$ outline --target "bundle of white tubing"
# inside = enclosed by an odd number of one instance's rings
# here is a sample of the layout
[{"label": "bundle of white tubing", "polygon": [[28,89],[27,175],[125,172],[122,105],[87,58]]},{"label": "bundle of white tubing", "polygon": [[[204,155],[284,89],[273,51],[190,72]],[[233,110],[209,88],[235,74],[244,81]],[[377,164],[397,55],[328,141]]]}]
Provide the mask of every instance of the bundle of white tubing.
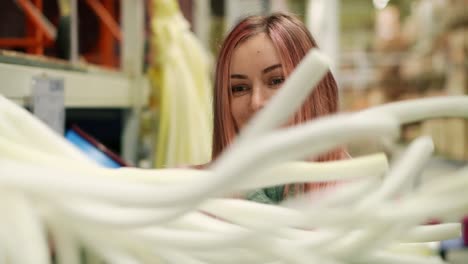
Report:
[{"label": "bundle of white tubing", "polygon": [[[426,243],[460,237],[460,220],[468,211],[468,167],[440,180],[424,183],[416,188],[408,188],[419,175],[432,155],[433,145],[431,138],[421,137],[411,143],[401,157],[389,168],[386,156],[380,153],[341,161],[322,163],[300,161],[361,139],[394,140],[398,138],[401,125],[426,119],[445,117],[468,118],[468,96],[461,96],[414,100],[390,104],[355,113],[326,117],[286,129],[278,129],[297,109],[328,68],[320,53],[313,49],[305,58],[267,106],[257,114],[228,150],[206,170],[178,169],[145,170],[136,168],[107,169],[98,166],[25,110],[0,95],[0,233],[0,263],[17,264],[51,264],[51,251],[55,252],[58,264],[81,264],[80,253],[83,248],[109,263],[357,263],[444,263],[427,248]],[[300,182],[329,182],[343,182],[320,192],[290,199],[279,205],[266,205],[239,199],[228,199],[229,194],[260,188]],[[439,219],[442,224],[426,226],[422,224],[431,219]]]}]

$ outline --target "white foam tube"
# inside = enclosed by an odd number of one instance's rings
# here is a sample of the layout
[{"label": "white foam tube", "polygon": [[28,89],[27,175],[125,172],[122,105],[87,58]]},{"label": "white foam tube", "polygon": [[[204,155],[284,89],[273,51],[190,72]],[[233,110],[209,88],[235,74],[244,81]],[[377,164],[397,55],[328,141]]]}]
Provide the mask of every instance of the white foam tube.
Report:
[{"label": "white foam tube", "polygon": [[[231,230],[226,230],[223,236],[219,236],[219,234],[207,232],[207,230],[199,231],[187,229],[186,225],[184,229],[176,229],[161,227],[153,227],[134,229],[127,229],[128,233],[138,237],[138,240],[143,240],[159,246],[170,246],[176,248],[210,250],[220,247],[225,247],[228,245],[235,245],[252,238],[251,231],[238,228],[231,228]],[[90,212],[84,217],[78,213],[70,214],[68,218],[77,220],[80,219],[84,219],[88,224],[93,224],[93,222],[89,222],[89,218],[95,221],[95,216]],[[105,226],[102,224],[107,224],[104,228],[119,228],[119,226],[112,225],[110,226],[106,223],[110,222],[109,221],[103,223],[99,222],[97,223],[101,226]],[[135,213],[129,208],[127,213],[128,214]],[[101,214],[107,214],[109,210],[104,210]],[[118,215],[111,215],[110,218],[119,217]],[[123,217],[126,214],[122,214]],[[218,221],[213,219],[212,221]],[[98,210],[96,214],[100,211]]]},{"label": "white foam tube", "polygon": [[[295,182],[312,182],[342,180],[365,177],[376,177],[382,175],[388,168],[388,163],[385,154],[375,154],[347,160],[335,161],[326,163],[322,162],[288,162],[276,165],[261,171],[253,177],[248,178],[238,186],[230,187],[231,191],[257,188],[261,186],[284,184]],[[70,159],[56,156],[33,149],[28,148],[27,146],[8,141],[0,137],[0,149],[3,151],[0,155],[6,158],[21,161],[26,161],[33,164],[42,164],[57,168],[72,168],[83,176],[111,178],[116,180],[133,181],[141,181],[158,184],[182,183],[196,179],[204,180],[211,172],[207,170],[179,169],[161,169],[153,170],[134,168],[124,168],[114,169],[98,168],[77,163]],[[289,177],[283,177],[286,173]]]},{"label": "white foam tube", "polygon": [[428,225],[415,227],[409,230],[400,238],[401,242],[412,243],[418,243],[440,241],[454,239],[461,236],[461,225],[458,223],[448,223],[446,224]]},{"label": "white foam tube", "polygon": [[31,139],[26,136],[25,137],[24,131],[22,131],[18,130],[15,126],[11,124],[11,121],[6,119],[6,117],[4,113],[3,107],[0,103],[0,125],[1,137],[11,142],[22,142],[26,142],[30,140]]},{"label": "white foam tube", "polygon": [[388,199],[393,198],[395,194],[405,188],[407,189],[407,185],[411,184],[415,177],[419,174],[430,158],[434,150],[434,146],[431,138],[424,136],[414,140],[392,168],[386,176],[381,186],[374,192],[369,195],[358,204],[359,208],[376,205],[381,201]]},{"label": "white foam tube", "polygon": [[170,228],[176,228],[196,230],[200,231],[205,230],[211,232],[226,233],[239,232],[243,232],[248,231],[242,227],[228,222],[222,219],[219,219],[202,212],[195,211],[195,212],[188,213],[180,217],[174,221],[165,225]]},{"label": "white foam tube", "polygon": [[244,232],[238,232],[230,234],[225,233],[222,237],[215,233],[193,231],[187,230],[180,230],[155,227],[150,227],[148,228],[142,228],[129,231],[129,234],[138,237],[138,239],[154,245],[171,247],[172,248],[186,249],[203,250],[208,251],[220,249],[226,247],[240,244],[242,242],[255,240],[256,238],[252,236],[252,232],[248,231]]},{"label": "white foam tube", "polygon": [[439,258],[430,256],[416,256],[408,255],[394,254],[382,251],[378,252],[372,253],[357,259],[352,263],[367,264],[397,264],[395,263],[402,264],[442,264],[446,263]]},{"label": "white foam tube", "polygon": [[2,218],[1,222],[8,226],[5,228],[1,228],[6,239],[6,255],[11,264],[35,263],[42,264],[47,264],[51,263],[48,249],[46,236],[43,224],[41,220],[30,203],[29,199],[22,194],[1,189],[0,209],[2,213]]},{"label": "white foam tube", "polygon": [[56,199],[58,197],[51,197],[50,203],[56,204],[63,213],[71,217],[75,217],[88,222],[116,228],[127,228],[147,226],[162,224],[170,221],[174,221],[181,217],[186,208],[177,207],[175,208],[156,208],[152,209],[148,208],[141,208],[127,207],[110,204],[101,203],[96,201],[88,201],[81,199],[70,199],[66,202]]},{"label": "white foam tube", "polygon": [[80,221],[71,221],[70,218],[65,217],[61,220],[69,223],[71,228],[81,230],[77,235],[79,238],[85,245],[88,245],[92,248],[97,245],[97,250],[106,250],[106,248],[121,252],[127,252],[138,259],[143,263],[161,263],[161,258],[154,252],[153,245],[144,243],[129,236],[127,232],[119,230],[111,229],[90,225],[88,223],[84,223]]},{"label": "white foam tube", "polygon": [[405,124],[428,119],[451,117],[468,118],[468,96],[464,95],[462,96],[448,96],[429,98],[408,100],[390,103],[380,106],[372,107],[357,113],[358,115],[377,114],[375,115],[385,114],[383,115],[389,114],[397,119],[400,124]]},{"label": "white foam tube", "polygon": [[465,214],[468,207],[468,201],[466,198],[466,189],[463,192],[445,193],[441,195],[430,197],[425,196],[413,195],[404,200],[404,203],[396,203],[398,202],[390,203],[382,203],[375,215],[375,217],[389,221],[393,221],[410,222],[415,221],[422,222],[428,219],[444,219],[444,215],[457,216],[459,220]]},{"label": "white foam tube", "polygon": [[[382,186],[367,197],[361,198],[364,191],[378,182],[375,178],[368,178],[361,182],[350,182],[350,190],[337,193],[335,198],[326,197],[314,206],[304,207],[300,200],[293,209],[229,199],[207,199],[238,186],[248,187],[245,180],[280,162],[316,155],[355,139],[372,136],[394,137],[398,134],[397,123],[411,122],[417,120],[445,116],[467,116],[466,96],[417,102],[419,110],[403,104],[375,109],[351,115],[320,119],[297,127],[268,132],[272,127],[273,121],[256,130],[261,137],[255,138],[256,148],[252,150],[252,141],[245,139],[224,154],[222,160],[215,163],[211,172],[200,172],[200,179],[185,182],[188,186],[179,185],[181,181],[160,181],[160,187],[145,179],[150,175],[142,172],[137,180],[128,180],[130,174],[139,170],[122,170],[115,174],[109,170],[96,171],[91,163],[77,162],[78,166],[53,165],[59,148],[47,152],[36,144],[31,148],[36,153],[23,158],[19,152],[27,152],[26,145],[18,134],[24,129],[17,126],[0,136],[0,165],[1,203],[9,213],[0,220],[0,238],[12,237],[1,244],[1,251],[15,263],[28,263],[30,256],[40,256],[47,251],[47,242],[41,229],[42,222],[35,211],[45,200],[52,209],[49,213],[56,215],[59,221],[66,222],[71,230],[78,230],[77,235],[80,241],[99,249],[102,255],[122,261],[140,260],[147,263],[154,263],[158,258],[182,260],[186,263],[210,262],[220,256],[206,254],[215,249],[224,250],[231,247],[251,252],[247,259],[259,259],[266,262],[275,259],[291,263],[309,263],[313,260],[323,263],[441,263],[439,259],[391,253],[380,250],[399,241],[423,241],[450,238],[459,234],[459,224],[422,227],[416,225],[430,218],[461,217],[468,208],[466,193],[468,174],[466,168],[445,179],[446,183],[440,184],[434,181],[400,197],[398,202],[393,199],[397,191],[419,173],[432,148],[432,143],[426,137],[416,140],[403,157],[388,174]],[[209,220],[198,214],[191,213],[191,209],[199,209],[229,221]],[[5,122],[12,122],[15,110],[0,103]],[[19,253],[15,245],[25,243],[26,239],[22,232],[35,234],[26,238],[37,248],[30,247]],[[35,204],[23,203],[20,192],[34,194]],[[113,217],[130,216],[122,221],[113,221],[98,213],[99,208]],[[155,214],[164,214],[153,222],[143,222]],[[317,232],[295,229],[299,227],[321,228]],[[181,191],[168,198],[160,199],[162,194]],[[262,187],[271,183],[267,181],[250,185]],[[57,249],[64,252],[73,247],[73,242],[66,247]],[[61,197],[61,202],[50,202],[51,197]],[[360,200],[359,206],[350,206],[351,201]],[[148,224],[145,228],[130,228],[132,223],[139,227]],[[130,252],[127,257],[116,252]],[[73,154],[66,154],[64,159],[72,158]],[[20,146],[17,153],[12,144]],[[313,234],[318,236],[311,239],[305,238]],[[35,162],[35,156],[45,158]],[[7,139],[15,139],[9,145]],[[335,239],[344,233],[343,239]],[[14,202],[4,198],[13,197]],[[442,102],[452,104],[445,107]],[[98,244],[109,244],[99,248]],[[98,177],[92,178],[94,171]],[[8,207],[14,205],[15,211]]]},{"label": "white foam tube", "polygon": [[52,214],[49,214],[48,221],[49,230],[50,230],[53,241],[53,246],[56,253],[56,263],[61,264],[81,264],[80,255],[80,244],[78,240],[71,229],[64,224],[65,222],[58,218]]},{"label": "white foam tube", "polygon": [[[144,184],[128,183],[124,186],[120,184],[100,179],[85,179],[81,178],[77,185],[82,185],[86,195],[111,198],[120,203],[136,203],[142,206],[147,205],[173,206],[182,203],[195,203],[202,198],[223,190],[231,183],[242,180],[242,176],[255,172],[259,168],[268,166],[275,162],[282,161],[296,157],[311,154],[317,154],[341,144],[348,142],[353,139],[372,136],[376,134],[382,135],[393,136],[397,135],[395,124],[389,119],[379,118],[379,120],[368,118],[358,121],[346,122],[344,117],[339,116],[323,121],[318,127],[312,124],[274,133],[263,140],[259,140],[259,144],[255,151],[248,149],[241,149],[232,155],[232,163],[222,165],[209,181],[193,180],[193,185],[189,181],[186,186],[164,186],[164,188],[150,187]],[[48,189],[52,186],[69,188],[68,181],[73,179],[69,176],[65,178],[57,175],[52,178],[49,171],[41,183],[37,183]],[[8,181],[19,183],[21,178],[22,184],[38,187],[25,179],[37,173],[30,170],[12,178],[11,174],[4,173],[0,174],[0,181]],[[340,131],[349,127],[351,131],[344,136],[340,135]],[[17,165],[15,174],[20,174],[21,166]],[[324,136],[331,138],[325,143],[321,142]],[[81,188],[75,187],[68,191],[75,192]],[[7,165],[3,162],[1,170],[6,170]],[[239,175],[238,180],[233,176]],[[237,165],[234,169],[231,165]],[[65,172],[70,175],[74,173]],[[290,141],[286,139],[295,139]],[[105,188],[107,184],[111,185]]]},{"label": "white foam tube", "polygon": [[375,189],[381,181],[381,179],[376,177],[372,178],[367,178],[359,179],[348,182],[344,182],[316,191],[298,197],[290,198],[281,203],[282,206],[301,209],[302,211],[307,210],[315,211],[325,207],[352,206],[365,195],[375,190]]},{"label": "white foam tube", "polygon": [[[249,201],[236,199],[210,199],[201,204],[199,208],[204,211],[236,224],[241,223],[247,225],[249,224],[258,225],[258,220],[257,216],[264,219],[270,219],[264,224],[283,226],[294,226],[300,223],[306,222],[302,213],[297,210],[265,204],[261,204]],[[312,226],[319,222],[323,224],[328,221],[327,216],[314,220],[317,222],[308,223]],[[325,212],[325,214],[329,214],[329,212]]]},{"label": "white foam tube", "polygon": [[218,250],[211,252],[204,252],[190,251],[189,254],[194,256],[202,260],[206,263],[234,264],[241,263],[265,263],[273,260],[274,259],[271,255],[267,254],[260,255],[258,251],[252,252],[252,250],[241,248],[235,248],[229,249]]},{"label": "white foam tube", "polygon": [[[375,191],[367,196],[357,204],[357,210],[368,209],[377,206],[382,200],[390,199],[408,183],[417,176],[432,154],[434,146],[431,139],[427,137],[422,137],[413,141],[398,162],[392,169],[384,180],[382,185]],[[365,248],[370,248],[371,245],[375,246],[378,243],[387,243],[382,239],[392,239],[388,236],[398,236],[398,232],[404,232],[407,228],[405,224],[395,228],[389,228],[386,224],[382,225],[376,224],[374,228],[370,228],[356,235],[351,234],[342,238],[343,244],[337,241],[333,248],[327,249],[335,255],[340,255],[348,257],[354,256],[356,252],[361,252]],[[375,223],[368,223],[371,227]]]},{"label": "white foam tube", "polygon": [[[441,232],[437,235],[443,236],[450,237],[453,235],[453,229],[451,232],[449,228],[448,228],[446,229],[445,229],[447,233],[444,234],[442,233],[444,229],[440,230],[439,228],[438,232]],[[393,210],[396,211],[394,210],[398,211],[399,209],[394,207]],[[392,220],[396,222],[400,220],[398,220],[394,219],[396,220]],[[230,209],[232,209],[231,207]],[[389,210],[388,208],[387,210]]]},{"label": "white foam tube", "polygon": [[286,184],[296,182],[315,182],[344,181],[358,178],[377,177],[382,176],[388,169],[387,157],[383,154],[375,154],[346,160],[324,162],[290,162],[273,166],[262,171],[252,177],[250,177],[243,182],[231,188],[238,190],[251,189]]},{"label": "white foam tube", "polygon": [[93,249],[98,251],[99,255],[103,256],[104,260],[108,263],[117,264],[144,264],[135,258],[124,253],[120,251],[113,250],[108,248],[104,248],[100,245],[97,244],[93,246]]},{"label": "white foam tube", "polygon": [[[381,117],[371,117],[351,119],[344,116],[334,116],[321,119],[317,121],[303,124],[303,125],[281,130],[270,134],[256,140],[256,146],[253,150],[249,144],[245,144],[236,148],[228,149],[221,158],[216,161],[211,168],[217,177],[210,182],[205,183],[206,192],[211,189],[214,191],[221,190],[232,184],[242,181],[254,174],[261,169],[283,161],[302,158],[309,156],[314,156],[356,139],[368,137],[395,137],[398,133],[398,128],[394,127],[394,122],[391,118]],[[348,131],[344,135],[343,131]]]},{"label": "white foam tube", "polygon": [[[461,225],[458,223],[446,223],[448,224],[427,225],[411,227],[404,233],[399,236],[398,240],[404,243],[424,243],[458,238],[461,233]],[[337,238],[343,234],[343,230],[338,231],[326,230],[319,230],[315,231],[307,231],[295,232],[293,237],[294,241],[290,241],[299,247],[307,248],[311,249],[321,247],[319,246],[325,247],[334,242]]]},{"label": "white foam tube", "polygon": [[[7,259],[6,260],[7,256],[6,250],[7,248],[7,242],[4,242],[9,238],[5,236],[2,230],[2,227],[0,226],[0,263],[6,263]],[[3,225],[5,224],[0,221],[0,225]]]},{"label": "white foam tube", "polygon": [[43,123],[32,115],[26,110],[22,108],[0,95],[0,107],[5,118],[9,120],[9,124],[16,127],[16,129],[30,135],[34,132],[34,136],[30,136],[28,141],[25,143],[33,148],[37,148],[57,156],[65,156],[73,159],[77,162],[97,166],[82,153],[59,135],[53,131]]},{"label": "white foam tube", "polygon": [[311,49],[296,67],[281,88],[262,110],[251,119],[246,127],[241,133],[236,144],[256,138],[265,133],[282,125],[300,107],[307,97],[313,90],[328,70],[327,58],[316,49]]},{"label": "white foam tube", "polygon": [[165,262],[166,263],[178,263],[197,264],[207,264],[207,262],[202,261],[198,259],[183,253],[182,252],[169,249],[166,249],[158,251],[158,253]]},{"label": "white foam tube", "polygon": [[[397,209],[393,209],[397,211],[399,210]],[[466,198],[466,197],[465,196],[465,198]]]},{"label": "white foam tube", "polygon": [[0,158],[4,159],[8,159],[26,162],[29,164],[41,164],[48,165],[60,168],[71,169],[69,168],[83,169],[87,169],[85,170],[91,173],[92,169],[99,171],[103,169],[90,164],[85,164],[77,162],[73,159],[62,156],[57,156],[42,150],[36,148],[32,148],[23,142],[23,143],[12,141],[5,137],[0,136]]},{"label": "white foam tube", "polygon": [[468,166],[465,166],[457,171],[446,176],[448,177],[443,177],[424,183],[418,191],[422,195],[433,196],[450,191],[456,190],[460,191],[468,189]]}]

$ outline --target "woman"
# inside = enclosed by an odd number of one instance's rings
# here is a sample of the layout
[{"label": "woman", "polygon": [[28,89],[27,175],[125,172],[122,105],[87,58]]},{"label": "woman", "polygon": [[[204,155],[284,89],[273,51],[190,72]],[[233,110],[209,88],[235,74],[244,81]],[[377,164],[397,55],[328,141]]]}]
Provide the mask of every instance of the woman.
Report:
[{"label": "woman", "polygon": [[[239,22],[226,37],[221,47],[217,62],[214,95],[214,122],[212,160],[216,159],[233,140],[254,114],[262,108],[281,86],[288,76],[310,49],[318,46],[302,22],[294,16],[282,13],[277,13],[269,16],[250,16]],[[334,113],[338,111],[338,95],[337,86],[332,74],[328,72],[302,106],[290,120],[287,125],[298,124],[317,117]],[[323,187],[323,184],[295,184],[284,186],[280,186],[258,190],[247,195],[248,199],[265,203],[278,203],[286,197]],[[346,157],[344,150],[337,150],[319,157],[316,161],[324,161],[337,160]]]}]

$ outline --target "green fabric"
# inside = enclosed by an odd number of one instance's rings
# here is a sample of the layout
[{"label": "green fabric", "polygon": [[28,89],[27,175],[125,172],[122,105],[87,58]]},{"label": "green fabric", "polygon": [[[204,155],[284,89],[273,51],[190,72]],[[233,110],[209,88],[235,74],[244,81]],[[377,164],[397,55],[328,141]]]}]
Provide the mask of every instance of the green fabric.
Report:
[{"label": "green fabric", "polygon": [[266,188],[255,190],[247,194],[247,200],[248,200],[261,203],[270,204],[276,204],[280,203],[283,199],[284,185],[280,185],[282,186],[278,186]]},{"label": "green fabric", "polygon": [[246,195],[246,199],[251,201],[268,204],[278,204],[284,200],[285,198],[294,197],[299,194],[304,192],[304,184],[290,184],[288,192],[287,197],[284,196],[285,185],[271,187],[255,190],[251,192]]}]

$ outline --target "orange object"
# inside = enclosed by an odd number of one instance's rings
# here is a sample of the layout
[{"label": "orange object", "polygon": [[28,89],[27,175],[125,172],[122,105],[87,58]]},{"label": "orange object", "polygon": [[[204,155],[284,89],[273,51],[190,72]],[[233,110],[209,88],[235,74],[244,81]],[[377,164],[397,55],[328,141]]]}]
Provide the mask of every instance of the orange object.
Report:
[{"label": "orange object", "polygon": [[[16,0],[19,6],[26,14],[26,34],[27,36],[23,38],[0,38],[0,47],[4,48],[13,47],[24,47],[28,53],[40,55],[44,54],[44,45],[47,44],[51,44],[55,36],[52,36],[55,34],[54,27],[50,28],[41,16],[42,6],[42,0],[33,0],[33,4],[28,0]],[[50,34],[47,43],[45,43],[44,39],[44,35],[47,30]],[[53,30],[48,30],[47,27],[48,27]]]},{"label": "orange object", "polygon": [[55,28],[43,17],[42,12],[42,0],[34,0],[34,4],[27,0],[16,0],[23,10],[29,19],[40,32],[41,30],[41,35],[47,39],[47,41],[51,42],[55,40],[56,34]]},{"label": "orange object", "polygon": [[118,24],[114,19],[115,15],[115,8],[114,4],[115,0],[86,0],[87,3],[95,13],[98,17],[101,23],[99,34],[98,50],[99,61],[101,65],[111,67],[118,67],[118,59],[114,51],[115,40],[121,40],[121,33],[120,28]]},{"label": "orange object", "polygon": [[[56,29],[42,14],[44,0],[15,0],[20,8],[25,12],[26,22],[26,36],[23,38],[0,38],[0,48],[8,48],[15,47],[26,48],[26,52],[30,54],[40,55],[44,55],[44,48],[54,43],[56,35]],[[119,59],[115,52],[115,44],[122,39],[122,35],[115,13],[116,0],[86,0],[86,3],[99,19],[99,37],[95,51],[89,54],[80,54],[90,61],[100,65],[114,68],[119,66]]]},{"label": "orange object", "polygon": [[37,43],[37,40],[33,38],[0,38],[0,47],[31,47],[39,44],[41,43]]},{"label": "orange object", "polygon": [[[31,18],[27,17],[27,37],[31,37],[36,41],[36,45],[30,46],[27,50],[28,53],[39,55],[43,55],[44,53],[44,48],[42,44],[42,32],[37,28],[35,26]],[[42,0],[34,0],[34,5],[38,8],[36,9],[42,10]]]},{"label": "orange object", "polygon": [[121,41],[121,33],[120,28],[117,22],[114,20],[113,15],[114,8],[113,4],[113,0],[104,0],[104,4],[103,4],[98,0],[86,0],[87,3],[96,14],[101,21],[108,29],[111,33],[113,37],[120,41]]}]

